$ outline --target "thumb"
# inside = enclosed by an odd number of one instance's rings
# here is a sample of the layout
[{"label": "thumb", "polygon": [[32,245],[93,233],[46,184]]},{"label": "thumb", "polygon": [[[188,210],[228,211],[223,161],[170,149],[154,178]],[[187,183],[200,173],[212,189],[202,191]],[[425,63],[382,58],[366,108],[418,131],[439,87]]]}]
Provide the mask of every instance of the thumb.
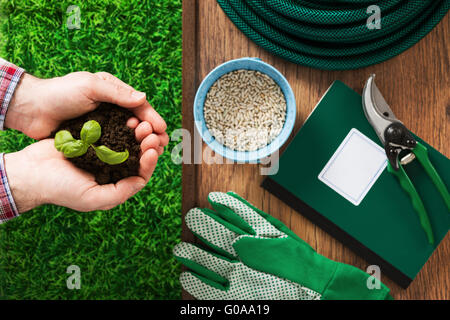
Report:
[{"label": "thumb", "polygon": [[108,210],[117,206],[123,203],[143,188],[146,183],[142,177],[132,176],[133,177],[128,177],[119,181],[115,184],[99,185],[90,189],[84,194],[83,199],[84,203],[88,204],[87,209],[88,211],[97,210]]},{"label": "thumb", "polygon": [[99,78],[98,80],[93,82],[91,89],[91,99],[97,102],[107,102],[115,104],[127,108],[132,108],[137,107],[143,104],[146,100],[146,93],[134,90],[132,87],[123,85],[119,83],[101,79]]}]

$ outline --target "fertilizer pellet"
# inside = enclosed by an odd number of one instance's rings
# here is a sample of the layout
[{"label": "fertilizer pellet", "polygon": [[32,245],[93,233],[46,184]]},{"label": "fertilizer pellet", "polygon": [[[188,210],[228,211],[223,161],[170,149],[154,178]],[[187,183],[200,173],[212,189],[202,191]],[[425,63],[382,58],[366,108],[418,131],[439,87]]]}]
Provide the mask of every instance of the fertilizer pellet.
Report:
[{"label": "fertilizer pellet", "polygon": [[286,114],[286,100],[280,87],[267,75],[257,71],[247,70],[237,70],[224,75],[215,82],[207,94],[204,105],[204,116],[207,128],[217,141],[233,150],[242,151],[254,151],[262,148],[271,143],[280,133],[284,125]]}]

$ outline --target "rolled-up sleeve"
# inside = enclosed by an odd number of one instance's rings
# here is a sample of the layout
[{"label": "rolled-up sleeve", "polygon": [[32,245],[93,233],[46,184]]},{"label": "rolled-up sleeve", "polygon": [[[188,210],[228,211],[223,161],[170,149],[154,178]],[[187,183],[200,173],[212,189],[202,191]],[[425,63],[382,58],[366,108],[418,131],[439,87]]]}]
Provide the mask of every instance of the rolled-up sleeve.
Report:
[{"label": "rolled-up sleeve", "polygon": [[[24,70],[5,60],[0,57],[0,130],[3,130],[6,113],[16,87],[19,82]],[[9,185],[4,163],[4,154],[0,152],[0,224],[6,221],[18,216],[19,214],[12,195]]]},{"label": "rolled-up sleeve", "polygon": [[18,67],[13,64],[8,62],[0,57],[0,130],[3,130],[5,117],[8,107],[13,95],[15,89],[21,77],[24,72],[24,69]]},{"label": "rolled-up sleeve", "polygon": [[0,152],[0,224],[15,217],[19,216],[19,213],[15,204],[9,185],[5,169],[4,160],[4,154]]}]

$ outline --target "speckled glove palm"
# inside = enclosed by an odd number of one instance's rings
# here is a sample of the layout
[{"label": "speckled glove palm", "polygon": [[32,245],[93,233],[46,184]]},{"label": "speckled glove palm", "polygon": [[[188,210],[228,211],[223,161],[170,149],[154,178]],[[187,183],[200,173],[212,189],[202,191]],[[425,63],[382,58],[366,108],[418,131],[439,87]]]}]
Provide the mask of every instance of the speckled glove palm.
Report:
[{"label": "speckled glove palm", "polygon": [[208,199],[214,209],[191,209],[186,216],[186,223],[193,233],[208,246],[208,251],[190,243],[180,243],[174,249],[174,256],[191,271],[181,273],[180,280],[183,288],[198,299],[243,299],[297,299],[301,300],[320,299],[391,299],[388,288],[381,283],[379,289],[368,289],[367,282],[370,275],[352,266],[330,260],[318,254],[306,243],[279,221],[258,209],[234,193],[211,192]]}]

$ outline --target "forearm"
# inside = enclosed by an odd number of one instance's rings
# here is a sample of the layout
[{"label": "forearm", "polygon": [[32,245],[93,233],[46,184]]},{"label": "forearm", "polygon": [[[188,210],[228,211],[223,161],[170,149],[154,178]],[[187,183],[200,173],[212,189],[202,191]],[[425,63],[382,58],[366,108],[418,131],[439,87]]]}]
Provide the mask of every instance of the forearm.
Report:
[{"label": "forearm", "polygon": [[36,163],[27,154],[26,150],[22,150],[17,152],[5,154],[3,156],[3,167],[4,179],[2,179],[8,187],[10,196],[9,200],[15,208],[16,212],[15,216],[32,209],[42,204],[43,199],[40,195],[43,190],[42,184],[39,184],[40,177]]},{"label": "forearm", "polygon": [[4,124],[4,128],[14,129],[29,135],[26,132],[33,128],[33,120],[40,115],[33,100],[36,97],[33,97],[34,93],[39,90],[39,79],[27,73],[24,72],[17,84],[9,104],[9,106],[5,115]]}]

